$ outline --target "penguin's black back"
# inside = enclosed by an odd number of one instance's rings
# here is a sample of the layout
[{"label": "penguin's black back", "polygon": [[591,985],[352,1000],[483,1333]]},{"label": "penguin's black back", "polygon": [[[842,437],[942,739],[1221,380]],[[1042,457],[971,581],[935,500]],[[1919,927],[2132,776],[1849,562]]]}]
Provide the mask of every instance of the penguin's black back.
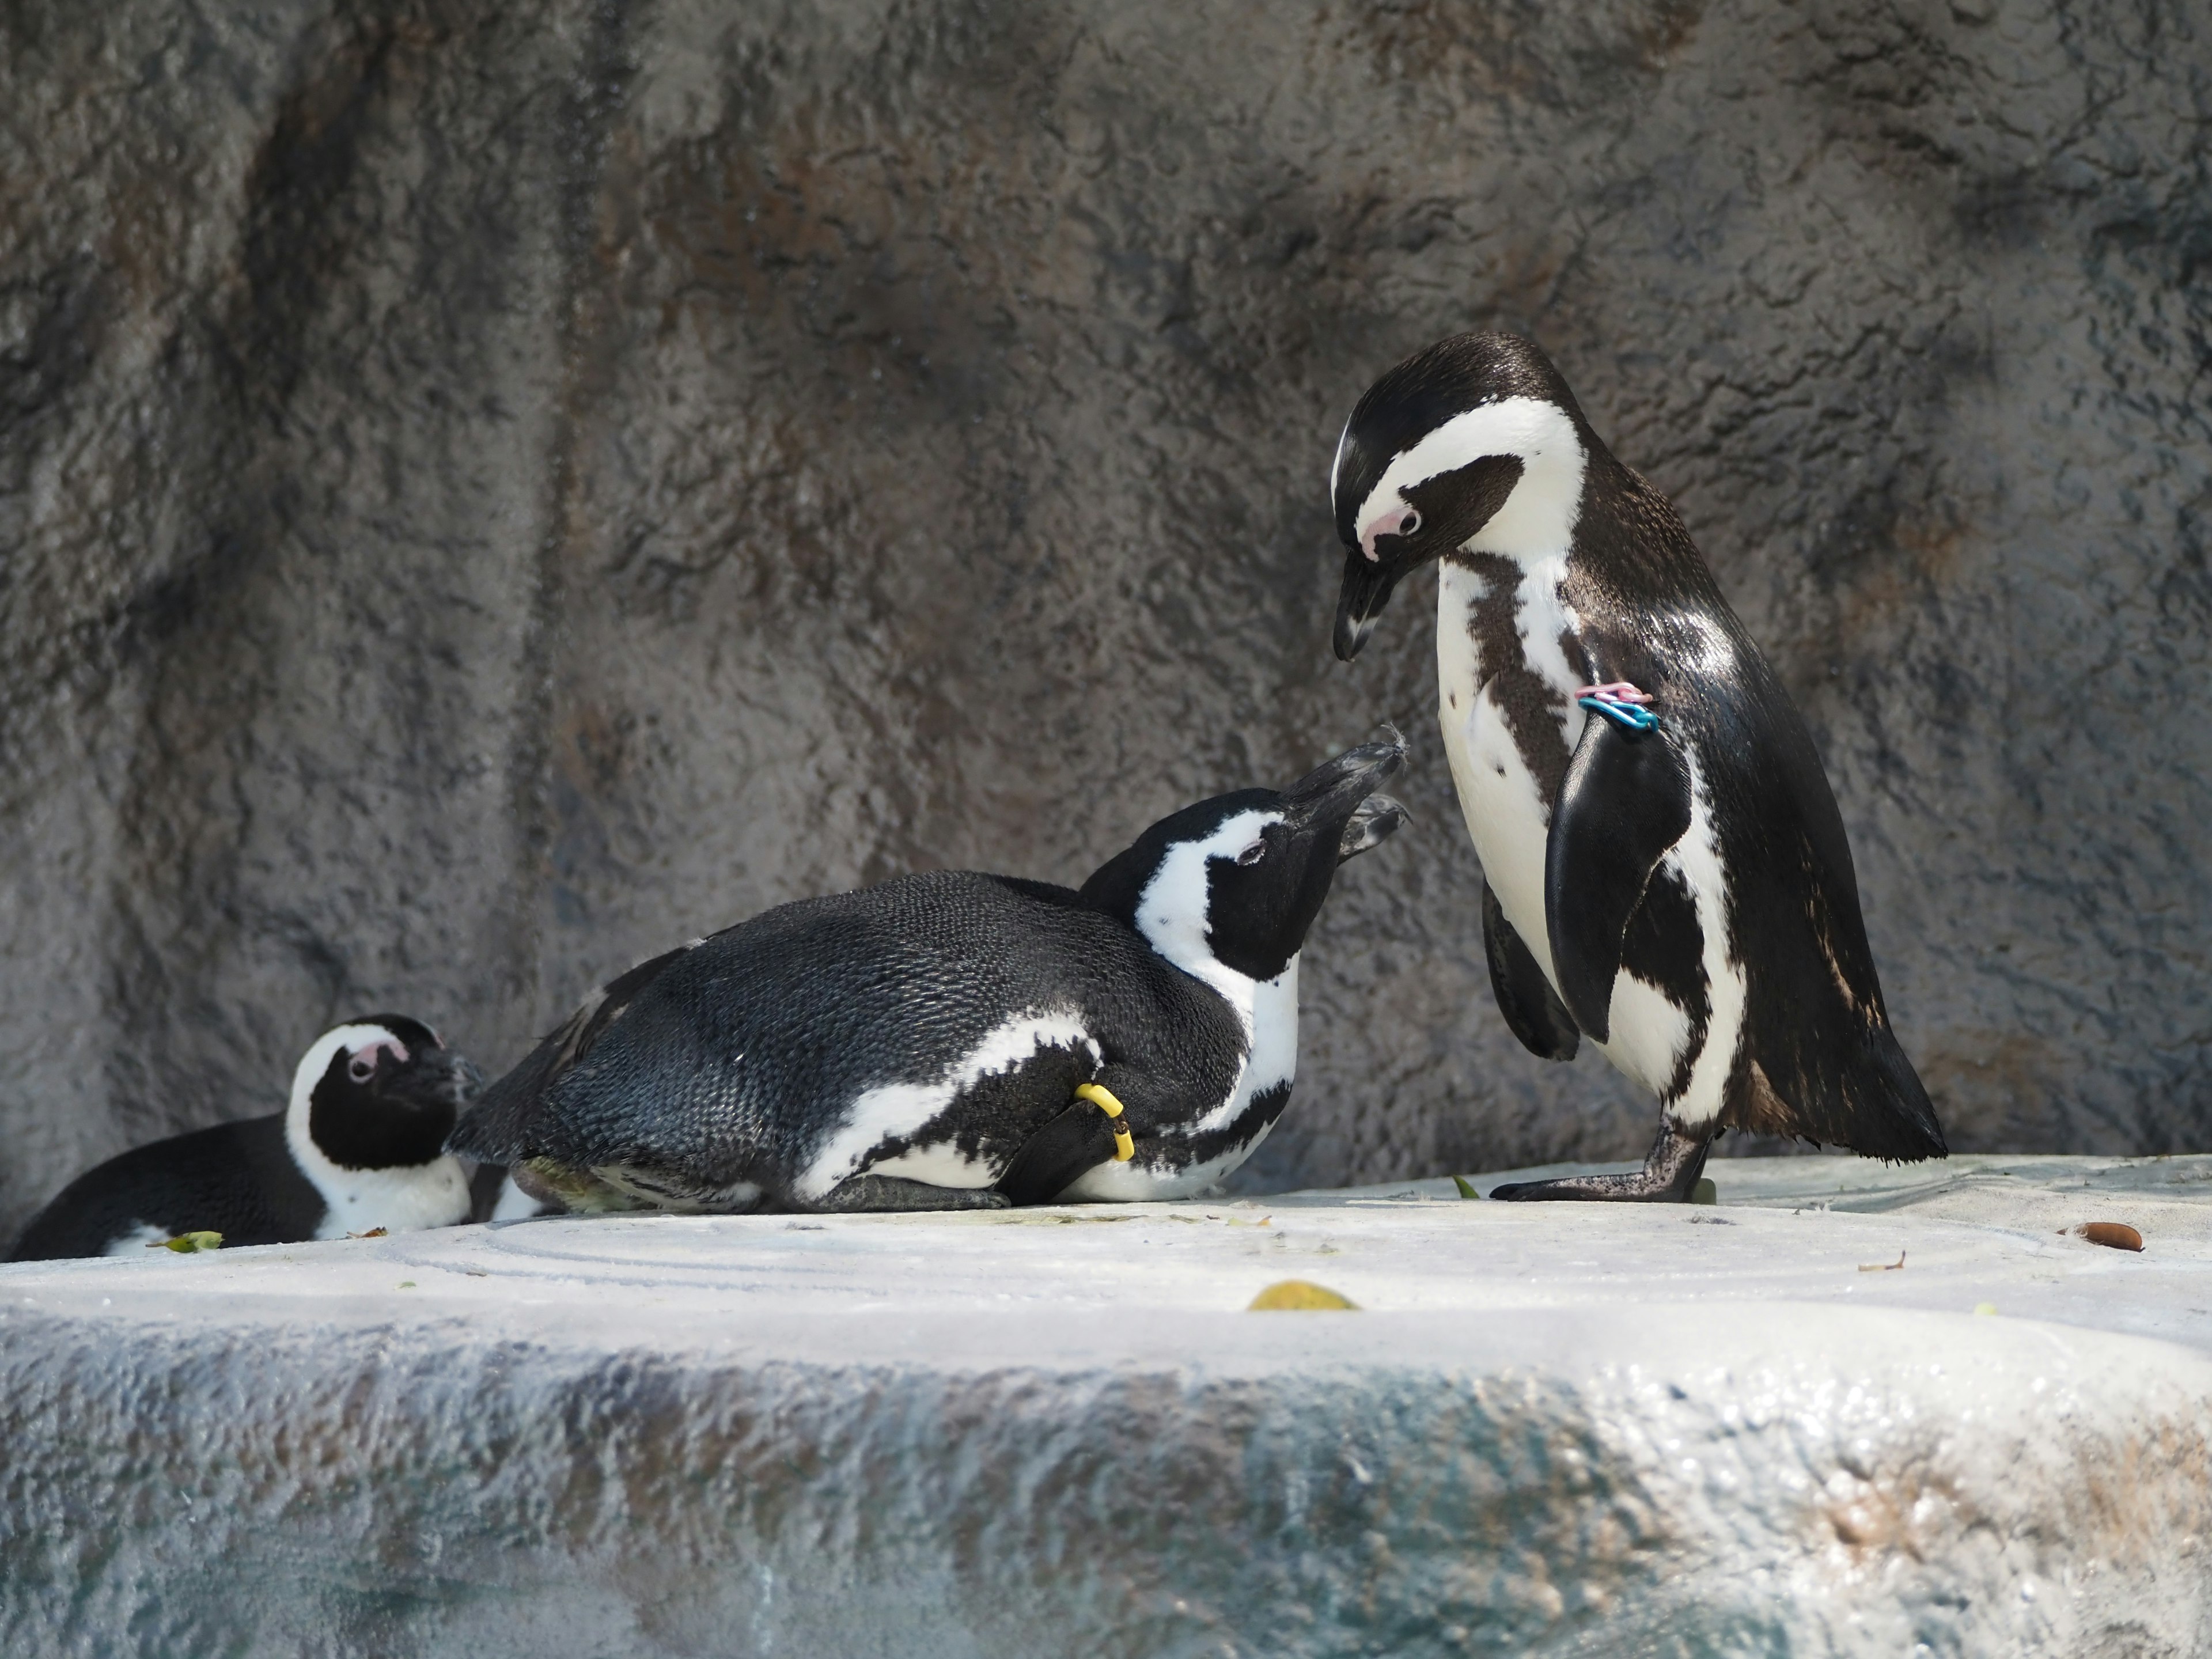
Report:
[{"label": "penguin's black back", "polygon": [[1663,495],[1589,435],[1591,497],[1577,529],[1577,567],[1570,584],[1586,639],[1602,645],[1595,678],[1626,679],[1653,692],[1662,719],[1696,748],[1729,879],[1733,955],[1747,968],[1746,1048],[1765,1085],[1746,1067],[1723,1109],[1722,1121],[1747,1130],[1800,1137],[1878,1158],[1911,1162],[1948,1151],[1930,1101],[1890,1027],[1865,929],[1845,829],[1810,734],[1788,692],[1725,599],[1674,510]]},{"label": "penguin's black back", "polygon": [[148,1225],[167,1237],[198,1230],[222,1233],[225,1247],[297,1242],[312,1238],[325,1212],[325,1200],[294,1161],[285,1139],[284,1113],[218,1125],[133,1149],[96,1167],[72,1182],[33,1218],[10,1252],[11,1261],[101,1255],[111,1243]]},{"label": "penguin's black back", "polygon": [[[856,1098],[872,1088],[938,1084],[996,1029],[1023,1015],[1070,1014],[1109,1059],[1136,1053],[1180,1075],[1217,1082],[1219,1098],[1234,1090],[1246,1050],[1242,1024],[1224,999],[1158,955],[1137,931],[1063,888],[981,873],[948,872],[908,876],[873,888],[789,903],[645,965],[617,981],[483,1095],[449,1143],[463,1155],[508,1164],[538,1157],[574,1167],[626,1164],[679,1170],[704,1184],[750,1183],[787,1193]],[[1071,1048],[1047,1048],[970,1093],[960,1113],[960,1146],[1009,1155],[1048,1118],[1064,1110],[1091,1062]]]}]

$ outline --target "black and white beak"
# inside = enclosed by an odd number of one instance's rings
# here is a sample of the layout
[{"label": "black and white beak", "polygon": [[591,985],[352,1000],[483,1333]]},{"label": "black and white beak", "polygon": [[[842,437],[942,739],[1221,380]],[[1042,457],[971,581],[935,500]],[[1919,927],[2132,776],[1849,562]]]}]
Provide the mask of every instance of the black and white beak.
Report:
[{"label": "black and white beak", "polygon": [[1334,623],[1333,647],[1338,659],[1349,662],[1356,657],[1372,633],[1399,580],[1414,567],[1394,558],[1378,563],[1357,545],[1347,552]]},{"label": "black and white beak", "polygon": [[428,1108],[445,1108],[456,1111],[473,1100],[484,1085],[482,1073],[471,1060],[449,1049],[441,1047],[415,1048],[407,1060],[392,1067],[379,1082],[378,1091],[387,1099]]},{"label": "black and white beak", "polygon": [[1384,737],[1337,755],[1281,793],[1285,823],[1295,836],[1334,823],[1337,825],[1337,863],[1379,844],[1406,821],[1405,808],[1389,797],[1378,793],[1378,786],[1403,768],[1406,753],[1403,738],[1394,727],[1383,726]]}]

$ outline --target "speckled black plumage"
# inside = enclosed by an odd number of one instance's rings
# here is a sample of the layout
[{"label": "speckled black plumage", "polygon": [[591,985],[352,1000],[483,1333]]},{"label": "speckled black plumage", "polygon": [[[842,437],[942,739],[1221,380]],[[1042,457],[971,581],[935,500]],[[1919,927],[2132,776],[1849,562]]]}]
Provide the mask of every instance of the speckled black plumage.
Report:
[{"label": "speckled black plumage", "polygon": [[1388,835],[1400,812],[1371,787],[1400,763],[1395,739],[1344,756],[1285,794],[1255,790],[1216,799],[1163,822],[1097,873],[1083,890],[979,872],[931,872],[786,905],[637,966],[598,993],[477,1103],[449,1143],[461,1155],[493,1164],[618,1172],[633,1200],[710,1209],[820,1200],[824,1146],[854,1122],[848,1109],[872,1091],[939,1088],[1009,1024],[1035,1017],[1064,1024],[1067,1032],[961,1084],[939,1109],[870,1143],[858,1169],[887,1164],[917,1148],[939,1149],[984,1168],[972,1181],[985,1187],[1042,1127],[1067,1111],[1077,1085],[1096,1080],[1120,1099],[1146,1168],[1177,1170],[1253,1142],[1288,1102],[1289,1080],[1257,1090],[1226,1122],[1199,1123],[1234,1097],[1251,1051],[1245,1021],[1223,994],[1163,956],[1135,923],[1138,902],[1168,851],[1251,812],[1287,815],[1248,864],[1213,858],[1205,884],[1217,925],[1211,948],[1245,974],[1281,975],[1325,896],[1335,863]]},{"label": "speckled black plumage", "polygon": [[[611,1164],[680,1169],[705,1188],[748,1182],[780,1192],[794,1183],[829,1128],[819,1106],[902,1075],[921,1078],[956,1062],[1012,1008],[1073,1008],[1116,1056],[1109,1083],[1140,1133],[1177,1122],[1228,1092],[1245,1045],[1236,1018],[1222,998],[1162,960],[1133,929],[1082,904],[1072,890],[992,875],[948,872],[909,875],[862,891],[821,896],[781,907],[666,957],[618,1006],[599,1004],[600,1030],[535,1101],[520,1094],[527,1073],[495,1082],[451,1141],[463,1156],[509,1164],[539,1157],[580,1167]],[[957,1143],[963,1152],[1008,1157],[1092,1074],[1085,1058],[1051,1047],[1012,1071],[984,1079],[963,1099]],[[559,1052],[567,1029],[540,1047]]]}]

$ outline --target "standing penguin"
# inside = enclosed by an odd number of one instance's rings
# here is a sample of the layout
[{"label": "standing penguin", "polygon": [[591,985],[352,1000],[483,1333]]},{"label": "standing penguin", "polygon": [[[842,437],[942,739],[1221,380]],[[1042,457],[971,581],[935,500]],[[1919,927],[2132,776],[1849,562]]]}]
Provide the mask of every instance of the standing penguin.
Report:
[{"label": "standing penguin", "polygon": [[1244,1161],[1285,1107],[1296,1068],[1298,956],[1339,863],[1390,834],[1402,811],[1376,788],[1403,763],[1396,735],[1346,752],[1281,793],[1252,789],[1199,803],[1154,825],[1079,890],[978,872],[935,872],[785,905],[641,964],[596,993],[463,1118],[450,1146],[579,1209],[853,1210],[975,1208],[1067,1199],[1151,1200],[1194,1194]]},{"label": "standing penguin", "polygon": [[1616,1068],[1658,1096],[1662,1127],[1642,1172],[1504,1185],[1492,1198],[1684,1200],[1695,1187],[1712,1137],[1724,1127],[1802,1137],[1889,1160],[1914,1161],[1947,1152],[1931,1104],[1889,1026],[1864,930],[1844,830],[1808,732],[1666,499],[1601,443],[1553,363],[1526,339],[1476,333],[1442,341],[1390,370],[1359,399],[1340,440],[1330,482],[1339,533],[1347,550],[1334,641],[1340,659],[1355,656],[1399,580],[1427,561],[1441,560],[1437,640],[1440,718],[1457,793],[1483,869],[1486,943],[1497,1003],[1518,1038],[1540,1058],[1571,1060],[1586,1032]]},{"label": "standing penguin", "polygon": [[135,1148],[76,1178],[33,1219],[10,1254],[12,1261],[128,1253],[198,1230],[220,1233],[226,1247],[332,1239],[379,1227],[394,1232],[453,1224],[470,1218],[470,1184],[458,1161],[443,1152],[443,1142],[481,1079],[471,1063],[447,1049],[430,1027],[403,1016],[379,1013],[326,1030],[307,1050],[295,1070],[287,1110],[222,1124]]}]

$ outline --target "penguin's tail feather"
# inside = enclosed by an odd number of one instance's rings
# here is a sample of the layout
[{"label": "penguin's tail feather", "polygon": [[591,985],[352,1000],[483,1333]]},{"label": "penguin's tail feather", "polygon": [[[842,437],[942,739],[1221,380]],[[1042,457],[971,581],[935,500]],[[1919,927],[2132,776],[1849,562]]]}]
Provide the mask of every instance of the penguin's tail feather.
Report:
[{"label": "penguin's tail feather", "polygon": [[1747,1131],[1803,1139],[1890,1162],[1910,1163],[1948,1156],[1948,1146],[1928,1094],[1885,1018],[1878,1015],[1853,1033],[1823,1032],[1796,1023],[1751,1044],[1750,1061],[1737,1073],[1722,1123]]},{"label": "penguin's tail feather", "polygon": [[1929,1096],[1886,1020],[1875,1024],[1869,1032],[1863,1061],[1851,1079],[1851,1135],[1839,1138],[1838,1143],[1859,1154],[1904,1164],[1948,1156],[1948,1147]]}]

